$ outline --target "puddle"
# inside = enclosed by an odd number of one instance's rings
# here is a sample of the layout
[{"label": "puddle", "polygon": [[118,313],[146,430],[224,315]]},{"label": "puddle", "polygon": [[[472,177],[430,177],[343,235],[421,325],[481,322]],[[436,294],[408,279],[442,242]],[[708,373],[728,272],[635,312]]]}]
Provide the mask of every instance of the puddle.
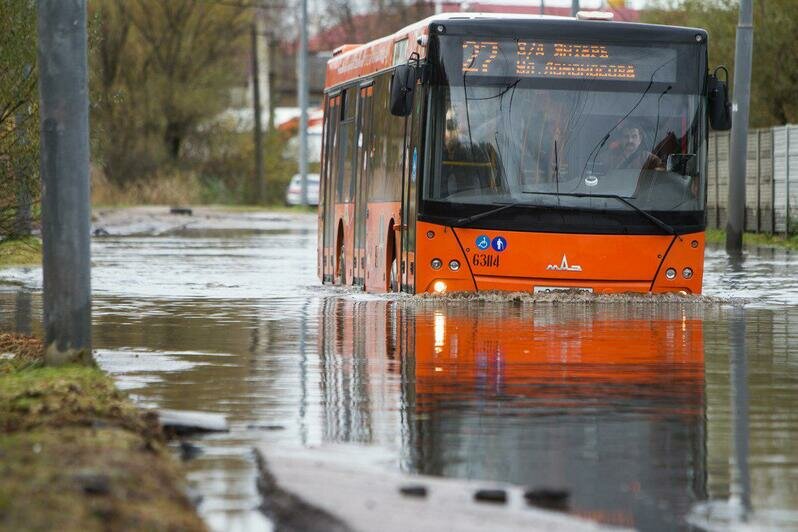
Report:
[{"label": "puddle", "polygon": [[[213,530],[259,530],[271,527],[258,511],[252,442],[264,440],[282,444],[362,443],[373,445],[401,470],[442,476],[506,481],[530,487],[568,490],[570,512],[608,523],[655,531],[690,528],[798,527],[798,319],[798,258],[784,250],[749,250],[743,262],[731,263],[720,249],[708,249],[704,297],[572,297],[576,303],[545,297],[485,294],[473,297],[378,296],[319,286],[315,276],[315,216],[272,217],[251,213],[204,219],[201,229],[159,236],[104,237],[93,241],[94,341],[98,360],[140,404],[176,409],[195,409],[226,414],[232,432],[193,439],[204,453],[188,463],[190,484],[204,497],[200,510]],[[0,328],[41,333],[40,270],[0,270]],[[742,515],[733,504],[742,497],[751,503]]]}]

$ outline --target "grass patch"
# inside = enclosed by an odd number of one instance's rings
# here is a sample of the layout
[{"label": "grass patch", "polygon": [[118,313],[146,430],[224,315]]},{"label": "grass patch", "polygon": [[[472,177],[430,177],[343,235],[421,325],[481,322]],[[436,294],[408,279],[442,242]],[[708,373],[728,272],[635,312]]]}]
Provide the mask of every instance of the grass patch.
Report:
[{"label": "grass patch", "polygon": [[111,182],[95,171],[92,175],[91,202],[95,206],[127,206],[149,204],[159,204],[186,205],[202,203],[202,186],[196,175],[189,173],[175,173],[132,183],[127,185],[119,185]]},{"label": "grass patch", "polygon": [[19,266],[33,266],[41,264],[42,256],[42,244],[40,239],[36,237],[28,237],[26,238],[0,241],[0,267]]},{"label": "grass patch", "polygon": [[0,530],[59,530],[74,531],[115,530],[205,530],[204,526],[184,494],[181,472],[165,445],[163,434],[154,414],[141,412],[115,387],[112,380],[97,368],[78,366],[51,368],[42,366],[42,344],[34,338],[3,334],[0,338],[0,499]]},{"label": "grass patch", "polygon": [[45,429],[0,435],[0,474],[4,480],[0,484],[0,528],[7,530],[52,530],[75,531],[138,530],[203,530],[203,525],[182,493],[174,488],[181,475],[170,458],[162,453],[154,453],[142,445],[141,438],[130,432],[107,428],[85,428],[67,427],[56,431]]},{"label": "grass patch", "polygon": [[[798,250],[798,235],[791,235],[786,237],[783,235],[771,235],[760,233],[744,233],[743,238],[743,243],[748,246],[771,247],[777,247]],[[706,234],[706,242],[712,244],[721,245],[725,245],[726,237],[726,231],[719,229],[707,229]]]}]

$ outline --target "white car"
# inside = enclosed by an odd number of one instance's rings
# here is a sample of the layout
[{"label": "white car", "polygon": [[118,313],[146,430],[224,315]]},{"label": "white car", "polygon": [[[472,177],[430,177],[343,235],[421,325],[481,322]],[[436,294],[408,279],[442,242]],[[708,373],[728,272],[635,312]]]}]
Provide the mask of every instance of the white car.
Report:
[{"label": "white car", "polygon": [[[292,206],[302,205],[302,179],[300,174],[296,174],[292,178],[287,188],[285,200],[286,204]],[[307,196],[308,204],[316,206],[319,202],[319,183],[320,178],[319,174],[307,174]]]}]

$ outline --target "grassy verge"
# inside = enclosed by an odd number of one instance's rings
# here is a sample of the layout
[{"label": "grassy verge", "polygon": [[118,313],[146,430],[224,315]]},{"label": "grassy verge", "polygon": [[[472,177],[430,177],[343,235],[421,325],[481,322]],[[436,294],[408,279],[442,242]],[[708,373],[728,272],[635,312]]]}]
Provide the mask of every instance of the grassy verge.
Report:
[{"label": "grassy verge", "polygon": [[204,526],[183,492],[181,473],[165,445],[162,433],[155,417],[141,412],[116,389],[111,379],[98,369],[83,367],[46,368],[41,365],[42,344],[33,338],[0,333],[0,486],[0,530],[60,530],[71,531],[118,530],[204,530]]},{"label": "grassy verge", "polygon": [[14,266],[41,265],[41,240],[35,237],[29,237],[24,239],[6,240],[0,242],[0,267]]},{"label": "grassy verge", "polygon": [[[778,247],[798,250],[798,235],[793,235],[786,237],[782,235],[772,235],[756,233],[744,233],[743,240],[744,245],[753,246]],[[706,243],[721,245],[725,244],[726,234],[724,230],[718,229],[707,229],[706,234]]]}]

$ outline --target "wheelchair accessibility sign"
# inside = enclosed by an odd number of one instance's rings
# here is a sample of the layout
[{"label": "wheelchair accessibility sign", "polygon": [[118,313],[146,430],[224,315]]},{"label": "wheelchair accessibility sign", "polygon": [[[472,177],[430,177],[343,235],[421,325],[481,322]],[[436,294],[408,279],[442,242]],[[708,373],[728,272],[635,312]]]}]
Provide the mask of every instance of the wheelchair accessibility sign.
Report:
[{"label": "wheelchair accessibility sign", "polygon": [[479,235],[476,240],[476,244],[477,248],[484,251],[488,249],[491,245],[491,239],[486,235]]}]

